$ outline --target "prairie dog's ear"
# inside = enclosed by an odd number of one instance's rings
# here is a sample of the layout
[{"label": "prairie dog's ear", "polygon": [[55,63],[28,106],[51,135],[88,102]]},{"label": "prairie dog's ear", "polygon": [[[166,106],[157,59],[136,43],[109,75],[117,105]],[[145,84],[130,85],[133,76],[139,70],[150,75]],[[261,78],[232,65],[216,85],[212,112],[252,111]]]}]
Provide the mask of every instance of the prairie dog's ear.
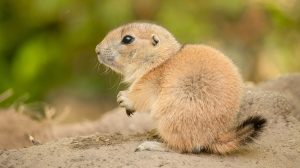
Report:
[{"label": "prairie dog's ear", "polygon": [[157,35],[153,34],[152,37],[152,45],[155,46],[159,43],[159,39]]}]

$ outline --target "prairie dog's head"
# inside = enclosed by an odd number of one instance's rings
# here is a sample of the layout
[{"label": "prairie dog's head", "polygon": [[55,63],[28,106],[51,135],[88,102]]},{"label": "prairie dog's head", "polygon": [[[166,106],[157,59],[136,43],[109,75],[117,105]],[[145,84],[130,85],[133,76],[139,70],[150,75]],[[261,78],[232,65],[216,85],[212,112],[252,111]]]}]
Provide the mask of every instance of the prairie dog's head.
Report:
[{"label": "prairie dog's head", "polygon": [[130,78],[134,78],[141,73],[154,67],[166,60],[180,49],[180,44],[176,40],[171,33],[170,33],[164,28],[160,26],[154,24],[144,23],[132,23],[117,28],[108,33],[101,43],[96,46],[96,51],[99,61],[112,69],[117,72],[122,73],[125,77]]}]

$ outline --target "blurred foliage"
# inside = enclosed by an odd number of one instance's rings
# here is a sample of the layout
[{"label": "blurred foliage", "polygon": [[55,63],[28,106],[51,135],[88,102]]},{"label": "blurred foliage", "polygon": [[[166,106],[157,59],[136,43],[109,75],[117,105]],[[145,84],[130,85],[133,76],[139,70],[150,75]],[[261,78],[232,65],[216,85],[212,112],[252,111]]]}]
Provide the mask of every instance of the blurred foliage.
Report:
[{"label": "blurred foliage", "polygon": [[300,2],[296,0],[242,0],[220,1],[215,0],[207,1],[189,0],[185,1],[177,0],[88,0],[84,1],[72,0],[1,0],[0,5],[0,94],[8,89],[12,89],[14,93],[12,97],[0,103],[3,106],[16,102],[46,101],[62,94],[67,94],[90,98],[105,97],[113,99],[119,88],[120,77],[112,73],[104,73],[105,69],[102,65],[99,67],[94,49],[108,31],[122,24],[138,20],[145,20],[161,24],[171,31],[181,43],[205,43],[221,49],[237,63],[246,80],[258,81],[271,78],[281,73],[300,71]]}]

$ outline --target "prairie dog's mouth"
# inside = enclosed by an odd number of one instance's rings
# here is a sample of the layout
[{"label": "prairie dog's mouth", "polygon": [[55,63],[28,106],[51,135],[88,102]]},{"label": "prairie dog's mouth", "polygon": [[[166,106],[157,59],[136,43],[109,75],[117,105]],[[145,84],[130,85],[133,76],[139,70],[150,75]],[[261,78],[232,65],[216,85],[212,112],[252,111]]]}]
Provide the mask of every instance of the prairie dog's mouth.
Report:
[{"label": "prairie dog's mouth", "polygon": [[105,48],[104,49],[100,47],[97,46],[96,51],[98,58],[99,62],[101,63],[110,65],[113,64],[115,60],[114,61],[115,56],[114,58],[114,52],[113,54],[112,50]]},{"label": "prairie dog's mouth", "polygon": [[114,61],[112,58],[102,57],[103,56],[98,56],[98,58],[99,62],[107,66],[112,67],[110,66],[115,66]]},{"label": "prairie dog's mouth", "polygon": [[112,57],[106,58],[108,57],[103,57],[100,55],[98,55],[98,59],[100,63],[110,68],[114,71],[118,73],[121,73],[120,68],[121,70],[120,66],[119,66],[115,63],[113,58]]},{"label": "prairie dog's mouth", "polygon": [[104,47],[100,45],[97,45],[96,47],[96,51],[98,59],[98,61],[102,64],[119,73],[121,72],[122,68],[122,67],[117,61],[116,63],[116,59],[119,55],[118,51],[114,50],[109,47]]}]

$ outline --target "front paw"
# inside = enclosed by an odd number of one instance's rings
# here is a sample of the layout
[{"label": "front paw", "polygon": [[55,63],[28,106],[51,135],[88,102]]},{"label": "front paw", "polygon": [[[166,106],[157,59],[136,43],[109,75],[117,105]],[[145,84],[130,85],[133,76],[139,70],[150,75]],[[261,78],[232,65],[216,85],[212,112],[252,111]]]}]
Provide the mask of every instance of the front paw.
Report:
[{"label": "front paw", "polygon": [[117,96],[117,101],[120,107],[124,107],[126,109],[126,113],[129,117],[130,116],[135,112],[135,109],[134,109],[132,101],[128,98],[128,91],[120,91]]}]

